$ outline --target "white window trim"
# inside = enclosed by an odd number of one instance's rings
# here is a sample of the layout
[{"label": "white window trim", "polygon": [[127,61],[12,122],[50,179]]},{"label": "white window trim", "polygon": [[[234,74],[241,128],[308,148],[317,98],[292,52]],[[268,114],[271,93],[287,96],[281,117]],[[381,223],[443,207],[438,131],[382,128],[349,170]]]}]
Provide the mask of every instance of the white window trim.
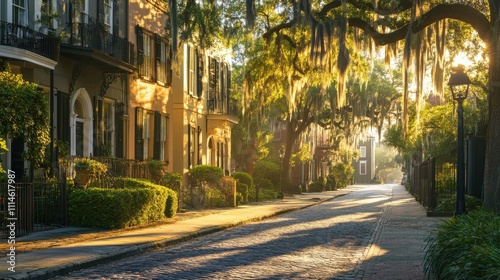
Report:
[{"label": "white window trim", "polygon": [[[360,166],[359,173],[361,175],[366,175],[367,173],[367,161],[360,161],[360,165],[359,168]],[[365,166],[364,171],[363,173],[363,167],[362,169],[363,164]]]},{"label": "white window trim", "polygon": [[367,156],[367,147],[365,146],[360,146],[360,157],[362,158],[366,158]]},{"label": "white window trim", "polygon": [[[113,7],[114,5],[113,0],[109,0],[108,4],[106,4],[106,1],[103,1],[103,5],[107,6],[108,8],[109,6],[109,22],[104,22],[105,25],[109,27],[108,33],[113,34],[113,12],[114,14]],[[106,7],[105,8],[105,14],[106,12]]]},{"label": "white window trim", "polygon": [[24,6],[23,8],[22,6],[23,11],[22,22],[18,23],[17,22],[13,22],[14,14],[14,6],[18,6],[14,4],[14,1],[11,1],[9,7],[10,5],[10,12],[7,14],[11,16],[10,21],[13,23],[25,26],[29,25],[28,24],[29,5],[29,1],[25,0],[23,0]]}]

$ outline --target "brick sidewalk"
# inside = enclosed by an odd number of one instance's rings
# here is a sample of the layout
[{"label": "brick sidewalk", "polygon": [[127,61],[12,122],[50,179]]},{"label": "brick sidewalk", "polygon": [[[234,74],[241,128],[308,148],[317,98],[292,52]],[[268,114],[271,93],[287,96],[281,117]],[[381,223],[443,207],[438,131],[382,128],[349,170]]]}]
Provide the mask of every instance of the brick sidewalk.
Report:
[{"label": "brick sidewalk", "polygon": [[403,186],[394,186],[393,193],[391,201],[386,204],[382,217],[379,222],[371,241],[371,245],[367,249],[365,253],[365,259],[360,266],[360,272],[363,276],[362,279],[386,279],[424,280],[427,279],[424,274],[422,262],[424,258],[425,239],[442,221],[449,218],[427,217],[425,209],[405,190]]}]

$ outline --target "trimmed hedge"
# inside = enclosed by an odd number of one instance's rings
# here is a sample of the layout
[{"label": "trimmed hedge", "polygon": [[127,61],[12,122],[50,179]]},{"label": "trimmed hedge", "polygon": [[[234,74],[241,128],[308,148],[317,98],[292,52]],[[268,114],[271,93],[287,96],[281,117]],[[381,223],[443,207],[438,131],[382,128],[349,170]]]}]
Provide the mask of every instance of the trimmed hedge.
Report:
[{"label": "trimmed hedge", "polygon": [[323,192],[325,187],[325,185],[320,181],[315,181],[317,182],[310,183],[308,187],[308,192]]},{"label": "trimmed hedge", "polygon": [[230,175],[239,182],[248,186],[252,186],[253,184],[253,179],[251,175],[249,173],[245,172],[234,172]]},{"label": "trimmed hedge", "polygon": [[111,229],[129,227],[163,219],[174,216],[177,211],[177,194],[173,191],[165,187],[148,182],[135,179],[126,178],[120,180],[123,188],[117,189],[102,189],[98,188],[74,189],[70,192],[68,201],[70,224],[77,226],[103,228],[107,228]]}]

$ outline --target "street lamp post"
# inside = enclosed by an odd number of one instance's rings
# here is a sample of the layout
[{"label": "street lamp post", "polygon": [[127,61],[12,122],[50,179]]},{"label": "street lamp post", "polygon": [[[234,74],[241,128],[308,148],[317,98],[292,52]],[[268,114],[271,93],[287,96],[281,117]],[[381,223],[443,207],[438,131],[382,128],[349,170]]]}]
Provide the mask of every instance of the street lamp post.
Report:
[{"label": "street lamp post", "polygon": [[470,83],[472,82],[464,71],[464,67],[461,65],[456,68],[454,73],[451,74],[448,85],[449,85],[452,93],[453,99],[457,101],[458,105],[457,112],[458,117],[457,132],[457,150],[457,187],[456,210],[456,215],[460,215],[464,213],[465,209],[465,168],[464,161],[465,161],[464,148],[463,115],[463,102],[467,97]]},{"label": "street lamp post", "polygon": [[280,173],[279,177],[280,177],[279,183],[280,187],[280,192],[279,196],[282,200],[284,197],[282,181],[282,163],[284,155],[284,151],[283,148],[280,148],[279,152],[280,164]]}]

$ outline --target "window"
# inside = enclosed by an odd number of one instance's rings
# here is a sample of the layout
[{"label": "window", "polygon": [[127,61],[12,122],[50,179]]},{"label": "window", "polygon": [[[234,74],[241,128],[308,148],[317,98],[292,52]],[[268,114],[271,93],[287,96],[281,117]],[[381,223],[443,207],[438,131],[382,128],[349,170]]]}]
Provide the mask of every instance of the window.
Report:
[{"label": "window", "polygon": [[151,130],[151,114],[147,113],[144,114],[143,125],[143,159],[145,160],[149,158],[150,158],[150,150]]},{"label": "window", "polygon": [[189,48],[188,57],[188,92],[189,94],[194,96],[196,91],[196,56],[195,49],[191,47]]},{"label": "window", "polygon": [[360,146],[360,157],[362,158],[366,158],[366,146]]},{"label": "window", "polygon": [[152,61],[152,55],[151,44],[152,38],[150,34],[144,34],[143,37],[143,43],[142,47],[143,51],[142,64],[140,68],[141,76],[149,80],[152,80],[153,78],[152,64],[151,59]]},{"label": "window", "polygon": [[112,34],[113,10],[113,0],[104,0],[104,25],[105,31]]},{"label": "window", "polygon": [[88,8],[88,4],[86,0],[77,0],[71,2],[72,11],[70,13],[72,17],[71,21],[73,26],[72,27],[72,33],[73,31],[72,39],[74,44],[80,44],[84,43],[86,45],[83,47],[88,47],[89,40],[86,37],[82,43],[82,36],[85,36],[85,33],[81,33],[83,29],[79,26],[88,23],[88,16],[87,12]]},{"label": "window", "polygon": [[115,122],[114,117],[114,102],[110,100],[104,100],[103,109],[103,128],[104,140],[103,155],[109,156],[114,155],[114,133],[115,131],[114,126]]},{"label": "window", "polygon": [[201,54],[197,51],[195,47],[187,46],[187,51],[185,69],[185,77],[184,81],[185,85],[185,90],[189,95],[194,96],[200,98],[202,97],[203,86],[202,82],[203,76],[203,58]]},{"label": "window", "polygon": [[21,25],[25,25],[27,24],[26,15],[26,5],[25,0],[13,0],[12,5],[12,22],[15,24]]},{"label": "window", "polygon": [[136,25],[138,65],[139,73],[142,78],[151,81],[155,81],[163,85],[171,85],[171,71],[170,48],[167,39],[144,29]]},{"label": "window", "polygon": [[219,83],[219,74],[220,76],[219,69],[219,63],[215,58],[211,57],[209,61],[209,98],[215,100],[219,99],[220,88]]},{"label": "window", "polygon": [[367,161],[360,161],[360,175],[366,175],[367,169]]},{"label": "window", "polygon": [[160,143],[160,160],[162,161],[166,161],[168,158],[166,153],[167,147],[166,148],[167,140],[167,117],[165,116],[161,116],[161,124]]},{"label": "window", "polygon": [[167,84],[167,46],[166,42],[159,40],[158,39],[157,46],[157,56],[156,65],[157,81],[164,84]]}]

